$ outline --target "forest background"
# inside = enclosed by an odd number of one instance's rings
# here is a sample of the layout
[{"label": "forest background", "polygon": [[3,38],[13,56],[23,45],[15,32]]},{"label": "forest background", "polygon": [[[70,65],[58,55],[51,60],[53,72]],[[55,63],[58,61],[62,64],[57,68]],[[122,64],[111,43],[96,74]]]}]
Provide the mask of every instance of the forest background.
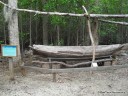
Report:
[{"label": "forest background", "polygon": [[[22,50],[22,51],[30,45],[35,44],[57,45],[72,46],[78,46],[89,45],[91,44],[88,32],[88,28],[86,22],[86,18],[84,17],[77,17],[63,16],[51,15],[53,16],[45,15],[41,15],[33,13],[22,12],[18,12],[18,17],[19,25],[18,23],[19,29],[20,42]],[[128,0],[18,0],[18,8],[29,9],[42,11],[49,12],[54,12],[75,13],[84,13],[82,6],[83,5],[85,6],[90,14],[128,14]],[[98,40],[100,45],[113,44],[118,44],[127,43],[128,41],[128,26],[115,24],[107,23],[99,21],[98,24]],[[8,30],[8,24],[5,22],[3,14],[3,7],[4,6],[0,5],[0,44],[7,44],[9,43]],[[111,18],[99,18],[102,19],[111,20],[121,22],[128,22],[128,18],[115,18],[117,19]],[[92,27],[92,31],[93,31],[94,23],[92,18],[91,20]],[[7,3],[8,0],[0,0],[2,1],[6,3]]]}]

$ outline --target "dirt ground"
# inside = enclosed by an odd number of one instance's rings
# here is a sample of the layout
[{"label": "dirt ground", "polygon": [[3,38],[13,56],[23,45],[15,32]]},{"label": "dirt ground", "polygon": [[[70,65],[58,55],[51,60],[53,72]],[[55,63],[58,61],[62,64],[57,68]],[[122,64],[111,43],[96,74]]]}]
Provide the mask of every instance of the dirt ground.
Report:
[{"label": "dirt ground", "polygon": [[[8,69],[3,67],[2,63],[0,66],[0,96],[128,96],[128,68],[124,68],[116,70],[98,71],[93,72],[89,72],[69,73],[62,73],[57,75],[57,82],[52,82],[52,75],[50,74],[41,74],[41,73],[30,70],[27,70],[27,75],[28,76],[24,77],[19,73],[17,72],[15,75],[15,82],[10,82],[9,80]],[[124,53],[123,56],[119,56],[118,59],[118,64],[128,64],[128,54]]]}]

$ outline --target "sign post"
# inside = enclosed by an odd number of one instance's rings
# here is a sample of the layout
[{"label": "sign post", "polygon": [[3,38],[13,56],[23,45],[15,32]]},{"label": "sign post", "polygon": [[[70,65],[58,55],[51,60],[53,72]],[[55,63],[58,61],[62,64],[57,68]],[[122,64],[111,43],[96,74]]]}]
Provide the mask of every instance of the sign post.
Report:
[{"label": "sign post", "polygon": [[15,45],[3,45],[1,46],[2,52],[2,56],[4,57],[8,57],[9,59],[9,68],[10,76],[10,80],[14,80],[14,72],[13,61],[13,57],[16,57],[17,55],[17,46]]},{"label": "sign post", "polygon": [[9,57],[9,68],[10,76],[10,80],[14,80],[14,71],[13,62],[13,58]]}]

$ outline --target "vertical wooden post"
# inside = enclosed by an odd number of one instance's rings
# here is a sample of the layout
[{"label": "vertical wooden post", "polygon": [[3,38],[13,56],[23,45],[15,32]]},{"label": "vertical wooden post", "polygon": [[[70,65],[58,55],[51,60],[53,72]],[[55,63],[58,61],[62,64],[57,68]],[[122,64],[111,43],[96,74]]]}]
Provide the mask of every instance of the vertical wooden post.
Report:
[{"label": "vertical wooden post", "polygon": [[[50,69],[52,69],[52,65],[50,62],[49,66]],[[49,63],[50,61],[51,63],[51,58],[49,58]]]},{"label": "vertical wooden post", "polygon": [[117,62],[116,55],[112,56],[111,66],[112,65],[116,65]]},{"label": "vertical wooden post", "polygon": [[56,82],[56,73],[53,73],[53,82]]},{"label": "vertical wooden post", "polygon": [[[52,73],[53,77],[53,82],[56,82],[56,73]],[[52,63],[49,64],[49,65],[50,70],[51,69],[53,68]],[[49,58],[49,62],[51,62],[51,58]]]},{"label": "vertical wooden post", "polygon": [[95,60],[95,53],[96,49],[95,48],[95,44],[93,36],[91,30],[90,18],[88,13],[85,7],[83,6],[82,6],[85,12],[88,17],[87,16],[87,21],[89,34],[93,48],[93,52],[92,63],[92,67],[94,62],[96,65]]},{"label": "vertical wooden post", "polygon": [[9,57],[9,68],[10,76],[10,80],[14,80],[14,73],[13,62],[13,58]]}]

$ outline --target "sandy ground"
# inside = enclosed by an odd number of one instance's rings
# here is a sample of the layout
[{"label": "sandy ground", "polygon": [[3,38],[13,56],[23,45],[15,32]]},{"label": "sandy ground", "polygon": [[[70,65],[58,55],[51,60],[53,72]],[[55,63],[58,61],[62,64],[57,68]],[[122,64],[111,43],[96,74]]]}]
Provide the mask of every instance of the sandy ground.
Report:
[{"label": "sandy ground", "polygon": [[[89,72],[71,73],[66,73],[58,74],[57,77],[57,82],[52,82],[52,75],[50,74],[42,74],[38,72],[33,72],[35,71],[28,70],[27,75],[28,76],[24,77],[19,73],[16,73],[15,76],[16,81],[14,82],[10,82],[7,70],[3,69],[1,65],[0,70],[0,96],[128,96],[128,68],[124,68],[116,70],[101,71]],[[125,64],[127,63],[128,65],[127,58],[128,57],[124,57],[123,60],[125,59]],[[119,60],[120,61],[122,58],[119,59]]]}]

